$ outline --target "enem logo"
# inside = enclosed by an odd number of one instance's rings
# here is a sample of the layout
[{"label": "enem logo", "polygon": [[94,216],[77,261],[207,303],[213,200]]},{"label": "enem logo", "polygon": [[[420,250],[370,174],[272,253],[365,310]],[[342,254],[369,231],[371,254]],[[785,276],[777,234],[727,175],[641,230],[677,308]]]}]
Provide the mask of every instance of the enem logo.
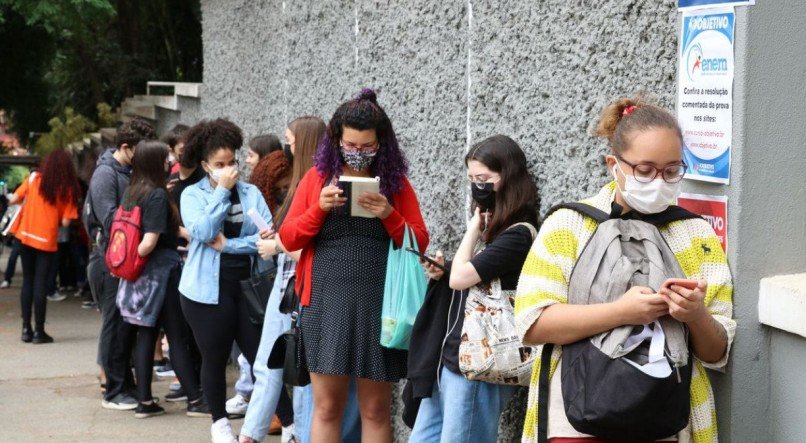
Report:
[{"label": "enem logo", "polygon": [[700,42],[690,46],[686,55],[687,65],[687,73],[690,80],[695,82],[701,75],[725,75],[728,71],[728,59],[723,57],[711,58],[705,57],[702,47]]}]

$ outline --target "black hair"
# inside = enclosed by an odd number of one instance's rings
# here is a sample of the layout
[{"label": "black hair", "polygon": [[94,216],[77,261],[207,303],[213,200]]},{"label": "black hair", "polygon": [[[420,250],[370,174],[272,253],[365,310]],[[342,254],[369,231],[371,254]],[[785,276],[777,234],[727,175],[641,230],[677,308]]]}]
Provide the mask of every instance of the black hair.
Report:
[{"label": "black hair", "polygon": [[205,160],[211,155],[221,149],[230,149],[234,152],[240,149],[243,143],[243,137],[241,129],[229,120],[222,118],[218,118],[214,120],[203,120],[198,123],[189,129],[185,136],[185,151],[180,160],[181,167],[190,168],[194,168],[200,165],[201,161]]},{"label": "black hair", "polygon": [[164,134],[160,137],[160,141],[166,144],[171,149],[173,149],[179,141],[183,141],[183,137],[190,128],[189,126],[182,124],[177,124],[170,130]]},{"label": "black hair", "polygon": [[282,150],[282,145],[278,136],[271,134],[265,134],[254,137],[249,141],[248,145],[251,150],[258,154],[260,159],[273,152]]},{"label": "black hair", "polygon": [[124,144],[128,145],[130,148],[134,148],[141,140],[152,140],[156,138],[156,133],[152,125],[147,121],[140,117],[135,117],[131,120],[122,124],[118,129],[116,135],[116,145],[119,149]]}]

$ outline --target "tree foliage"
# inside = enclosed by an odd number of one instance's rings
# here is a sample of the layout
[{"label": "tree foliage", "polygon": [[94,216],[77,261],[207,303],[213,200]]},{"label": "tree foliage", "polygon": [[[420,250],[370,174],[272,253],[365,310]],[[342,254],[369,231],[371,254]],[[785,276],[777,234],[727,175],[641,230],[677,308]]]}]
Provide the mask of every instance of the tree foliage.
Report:
[{"label": "tree foliage", "polygon": [[95,123],[85,116],[78,114],[71,108],[67,107],[64,111],[62,116],[58,116],[51,119],[48,124],[52,130],[37,139],[35,147],[35,152],[43,157],[54,150],[65,147],[71,143],[83,140],[85,136],[97,128]]},{"label": "tree foliage", "polygon": [[[145,92],[146,82],[150,80],[179,81],[201,81],[202,59],[200,12],[199,0],[0,0],[0,41],[8,43],[0,46],[0,58],[6,68],[0,76],[0,83],[4,92],[0,93],[0,107],[13,111],[18,133],[25,139],[30,131],[44,131],[49,116],[58,115],[67,107],[73,108],[76,113],[101,118],[95,104],[103,102],[118,106],[126,97]],[[17,90],[5,93],[10,84]]]}]

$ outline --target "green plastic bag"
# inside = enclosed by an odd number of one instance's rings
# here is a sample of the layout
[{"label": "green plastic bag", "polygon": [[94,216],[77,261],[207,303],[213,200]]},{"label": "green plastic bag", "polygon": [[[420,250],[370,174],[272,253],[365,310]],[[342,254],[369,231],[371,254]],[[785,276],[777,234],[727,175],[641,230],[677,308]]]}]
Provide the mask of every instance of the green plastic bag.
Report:
[{"label": "green plastic bag", "polygon": [[384,291],[380,344],[387,348],[408,350],[412,328],[418,312],[424,301],[427,285],[426,277],[420,264],[418,256],[406,251],[406,247],[419,250],[416,239],[410,229],[406,226],[402,247],[396,248],[393,240],[390,241]]}]

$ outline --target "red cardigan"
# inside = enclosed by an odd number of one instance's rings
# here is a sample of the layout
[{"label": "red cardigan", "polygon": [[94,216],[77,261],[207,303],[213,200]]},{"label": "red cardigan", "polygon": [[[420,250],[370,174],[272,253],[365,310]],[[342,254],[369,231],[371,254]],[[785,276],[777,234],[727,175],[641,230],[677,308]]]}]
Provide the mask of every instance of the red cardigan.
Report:
[{"label": "red cardigan", "polygon": [[[313,240],[321,228],[328,213],[322,210],[319,205],[319,198],[326,178],[319,175],[317,168],[311,168],[299,183],[287,215],[281,225],[278,233],[286,249],[290,251],[303,250],[296,271],[296,290],[304,307],[310,305],[314,251]],[[393,211],[382,223],[390,236],[398,246],[402,244],[406,223],[413,230],[420,250],[425,251],[428,245],[429,237],[414,190],[408,180],[403,178],[403,187],[392,199]]]}]

